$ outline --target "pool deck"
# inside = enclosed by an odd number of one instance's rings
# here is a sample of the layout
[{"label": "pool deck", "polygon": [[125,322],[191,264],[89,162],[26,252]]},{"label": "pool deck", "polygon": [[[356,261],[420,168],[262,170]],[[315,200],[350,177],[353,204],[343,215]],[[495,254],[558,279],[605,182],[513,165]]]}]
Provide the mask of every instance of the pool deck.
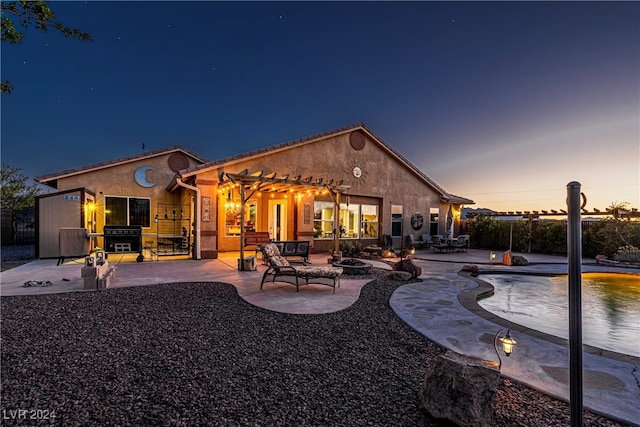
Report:
[{"label": "pool deck", "polygon": [[[511,356],[507,358],[502,352],[502,375],[565,401],[569,400],[569,353],[567,341],[510,322],[484,310],[476,302],[477,295],[490,289],[490,285],[481,282],[482,274],[494,273],[567,274],[567,263],[551,259],[522,254],[536,264],[520,267],[511,267],[497,264],[468,262],[464,264],[478,266],[480,273],[477,278],[460,272],[461,264],[456,264],[447,269],[433,271],[434,255],[418,255],[417,263],[423,267],[422,282],[402,286],[391,296],[390,305],[396,314],[414,329],[429,339],[448,349],[463,354],[499,362],[493,344],[496,333],[503,337],[507,329],[511,329],[511,335],[518,342]],[[640,425],[640,358],[583,346],[583,406],[595,412],[632,425]],[[640,274],[638,269],[599,266],[594,263],[582,265],[582,272],[611,272]],[[640,336],[637,343],[640,348]]]},{"label": "pool deck", "polygon": [[[489,261],[489,251],[470,250],[466,253],[438,254],[423,249],[411,258],[422,268],[421,281],[401,286],[391,297],[390,306],[401,319],[428,339],[456,352],[497,361],[493,345],[495,334],[503,328],[510,328],[517,344],[511,357],[502,356],[502,375],[567,402],[569,396],[568,349],[566,341],[512,324],[480,308],[475,302],[476,295],[483,290],[482,274],[493,272],[567,274],[567,257],[522,254],[532,264],[522,267],[511,267],[498,264],[503,253],[497,252],[498,257],[493,264]],[[270,310],[299,314],[319,314],[342,310],[355,302],[367,280],[354,280],[344,277],[334,295],[331,288],[319,285],[310,285],[295,293],[295,287],[281,283],[267,283],[261,291],[260,283],[265,267],[258,261],[258,271],[237,271],[238,253],[228,253],[215,260],[172,260],[135,262],[135,256],[110,255],[110,264],[117,266],[112,288],[183,282],[221,282],[233,284],[241,297],[251,304]],[[583,354],[583,400],[585,409],[640,427],[640,359],[603,351],[585,346]],[[0,296],[71,292],[95,292],[82,290],[81,268],[84,262],[80,260],[70,260],[57,267],[57,260],[40,260],[0,273]],[[640,273],[638,269],[599,266],[592,260],[584,260],[582,271]],[[481,273],[478,278],[460,272],[463,265],[478,265]],[[49,287],[22,287],[28,280],[53,282]],[[309,260],[314,264],[324,264],[328,260],[326,254],[314,254]],[[390,269],[389,264],[372,261],[373,266]]]}]

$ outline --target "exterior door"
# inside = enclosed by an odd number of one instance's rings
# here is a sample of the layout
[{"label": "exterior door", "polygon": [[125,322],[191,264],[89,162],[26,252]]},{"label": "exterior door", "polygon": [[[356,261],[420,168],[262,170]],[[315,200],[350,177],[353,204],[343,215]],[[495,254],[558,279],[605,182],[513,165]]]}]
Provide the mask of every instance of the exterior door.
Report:
[{"label": "exterior door", "polygon": [[272,240],[279,241],[286,240],[287,232],[287,200],[269,200],[269,212],[268,223],[270,236]]}]

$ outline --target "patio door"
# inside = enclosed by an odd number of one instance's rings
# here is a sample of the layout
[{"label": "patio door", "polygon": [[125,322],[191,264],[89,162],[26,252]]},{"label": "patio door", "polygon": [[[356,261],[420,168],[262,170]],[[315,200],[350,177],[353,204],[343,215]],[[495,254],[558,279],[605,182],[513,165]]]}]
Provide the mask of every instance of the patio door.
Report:
[{"label": "patio door", "polygon": [[269,200],[269,205],[268,224],[270,236],[272,240],[279,241],[286,240],[287,232],[287,200]]}]

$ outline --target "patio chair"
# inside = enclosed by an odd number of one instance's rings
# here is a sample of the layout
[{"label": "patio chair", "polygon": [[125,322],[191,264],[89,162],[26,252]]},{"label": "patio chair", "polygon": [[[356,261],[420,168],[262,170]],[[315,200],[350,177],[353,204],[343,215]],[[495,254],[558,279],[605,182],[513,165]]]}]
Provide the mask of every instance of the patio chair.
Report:
[{"label": "patio chair", "polygon": [[433,235],[435,236],[432,236],[432,244],[433,252],[436,253],[449,252],[451,251],[451,247],[443,240],[437,235]]},{"label": "patio chair", "polygon": [[[309,284],[310,280],[315,279],[329,279],[324,281],[313,281],[313,283],[325,285],[333,287],[334,294],[336,287],[340,287],[340,278],[343,272],[343,268],[330,266],[292,266],[285,257],[281,255],[277,245],[273,243],[261,245],[260,249],[263,255],[263,259],[267,261],[268,267],[262,278],[260,289],[262,289],[265,281],[271,275],[273,283],[279,277],[288,277],[294,279],[296,288],[297,293],[301,284]],[[300,283],[300,279],[304,279],[304,283]]]},{"label": "patio chair", "polygon": [[424,247],[428,249],[430,247],[431,243],[431,236],[427,233],[425,233],[421,235],[421,239],[424,244]]},{"label": "patio chair", "polygon": [[414,247],[417,249],[422,249],[424,246],[424,242],[421,240],[417,240],[413,234],[410,234],[407,236],[408,240],[408,246],[409,248]]},{"label": "patio chair", "polygon": [[468,235],[459,235],[456,242],[453,245],[454,250],[457,252],[467,252],[467,250],[469,243],[469,239]]}]

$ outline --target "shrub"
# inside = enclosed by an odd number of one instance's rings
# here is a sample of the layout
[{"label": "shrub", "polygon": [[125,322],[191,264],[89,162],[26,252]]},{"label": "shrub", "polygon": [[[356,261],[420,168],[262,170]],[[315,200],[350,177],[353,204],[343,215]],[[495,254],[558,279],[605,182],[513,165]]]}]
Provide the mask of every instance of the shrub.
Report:
[{"label": "shrub", "polygon": [[529,239],[527,221],[501,221],[485,215],[480,215],[471,219],[467,222],[471,243],[476,248],[503,250],[509,249],[509,244],[510,234],[512,237],[512,250],[520,252],[527,251]]},{"label": "shrub", "polygon": [[567,227],[564,222],[542,222],[532,233],[532,251],[537,253],[560,254],[567,254]]},{"label": "shrub", "polygon": [[613,257],[614,260],[622,262],[627,262],[636,263],[640,262],[640,249],[637,247],[629,245],[626,245],[619,248],[617,253]]}]

